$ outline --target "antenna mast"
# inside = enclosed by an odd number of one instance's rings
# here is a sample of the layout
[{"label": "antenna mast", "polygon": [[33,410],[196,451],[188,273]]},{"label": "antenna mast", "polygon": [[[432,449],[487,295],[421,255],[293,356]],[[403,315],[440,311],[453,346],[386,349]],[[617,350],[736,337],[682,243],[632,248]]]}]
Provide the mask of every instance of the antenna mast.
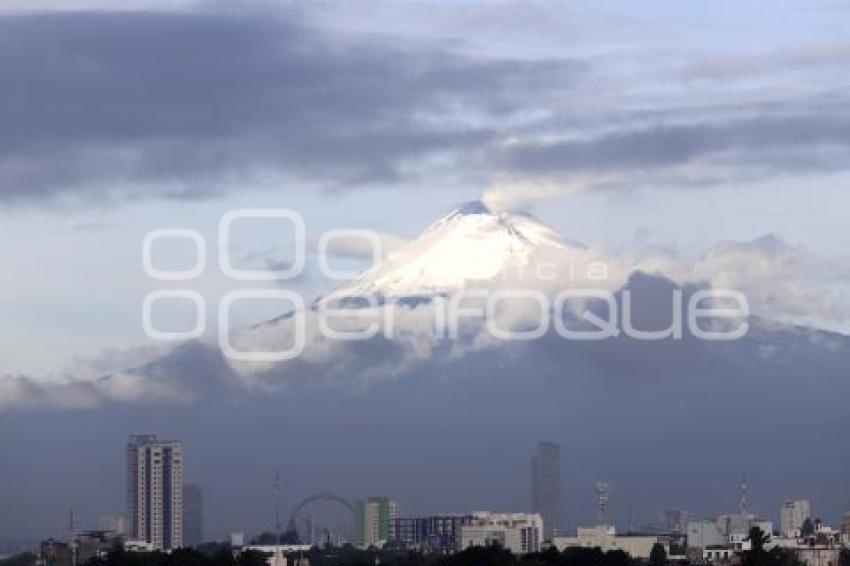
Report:
[{"label": "antenna mast", "polygon": [[280,544],[281,534],[280,511],[281,479],[280,468],[276,469],[274,493],[275,499],[275,532],[277,537],[276,544]]},{"label": "antenna mast", "polygon": [[741,480],[739,488],[739,499],[738,506],[739,512],[742,516],[747,513],[748,503],[748,486],[745,472],[743,470],[742,473]]},{"label": "antenna mast", "polygon": [[69,512],[69,543],[72,553],[71,561],[74,566],[78,565],[77,564],[77,542],[74,537],[75,527],[75,513],[73,507]]}]

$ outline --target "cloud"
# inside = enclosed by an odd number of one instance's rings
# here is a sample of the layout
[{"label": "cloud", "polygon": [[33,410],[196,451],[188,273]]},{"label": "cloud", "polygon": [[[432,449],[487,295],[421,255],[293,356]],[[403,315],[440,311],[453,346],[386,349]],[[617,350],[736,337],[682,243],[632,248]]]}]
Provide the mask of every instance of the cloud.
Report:
[{"label": "cloud", "polygon": [[0,379],[0,410],[19,409],[26,409],[36,407],[45,407],[65,409],[91,408],[100,404],[103,399],[98,393],[95,384],[91,382],[71,382],[51,383],[21,375],[2,375]]},{"label": "cloud", "polygon": [[0,6],[0,14],[6,13],[15,14],[28,14],[49,11],[67,12],[72,11],[80,12],[97,10],[122,11],[137,11],[156,7],[162,9],[184,9],[189,8],[197,2],[193,0],[125,0],[119,3],[108,0],[8,0]]},{"label": "cloud", "polygon": [[210,396],[225,395],[236,397],[244,388],[229,368],[218,348],[201,342],[187,342],[171,348],[140,348],[123,351],[109,350],[99,357],[79,361],[61,375],[47,379],[21,375],[0,375],[0,410],[16,410],[36,408],[71,409],[84,409],[112,403],[126,404],[191,403]]},{"label": "cloud", "polygon": [[823,70],[827,72],[838,72],[842,69],[846,71],[850,57],[850,43],[843,41],[817,41],[791,48],[779,49],[754,53],[742,53],[696,57],[686,64],[684,72],[688,78],[694,78],[727,80],[731,78],[744,78],[752,79],[754,76],[793,72],[811,72],[815,70]]},{"label": "cloud", "polygon": [[592,249],[593,258],[608,265],[611,283],[621,285],[636,271],[664,277],[681,285],[706,285],[712,288],[739,291],[747,298],[750,312],[761,320],[850,334],[850,263],[847,258],[823,256],[803,246],[790,244],[773,234],[767,234],[749,241],[724,241],[713,244],[696,259],[683,258],[676,249],[639,243],[636,247],[617,250]]},{"label": "cloud", "polygon": [[690,185],[766,176],[772,174],[834,171],[846,169],[847,158],[850,153],[850,115],[819,112],[815,110],[793,115],[770,115],[672,124],[660,123],[633,129],[619,129],[595,136],[577,139],[520,142],[508,144],[493,154],[494,163],[506,169],[526,172],[530,175],[554,175],[593,174],[591,183],[601,184],[634,185],[636,180],[651,174],[654,180],[664,179],[671,184]]},{"label": "cloud", "polygon": [[590,179],[582,179],[578,176],[574,176],[568,179],[559,180],[519,176],[519,178],[506,178],[494,183],[484,191],[481,199],[489,209],[496,211],[507,211],[512,212],[525,211],[533,207],[538,202],[565,197],[583,190],[589,185]]},{"label": "cloud", "polygon": [[[117,11],[101,10],[6,14],[0,17],[0,75],[4,83],[0,113],[0,203],[92,201],[102,204],[140,198],[202,199],[245,187],[292,187],[332,190],[364,186],[420,187],[456,183],[484,185],[487,202],[498,208],[513,209],[587,188],[630,189],[637,185],[696,187],[788,174],[799,175],[847,170],[850,124],[845,97],[825,83],[801,93],[778,89],[782,97],[739,88],[751,66],[781,77],[785,70],[839,64],[847,46],[837,42],[795,46],[788,58],[732,54],[725,63],[682,52],[650,79],[675,93],[683,87],[682,67],[731,75],[715,97],[651,97],[633,104],[618,95],[618,84],[647,88],[638,78],[598,59],[529,52],[513,59],[502,49],[469,49],[469,42],[429,41],[427,36],[379,34],[347,29],[319,8],[254,4],[239,13],[214,2],[173,9]],[[502,27],[520,6],[480,8]],[[601,109],[592,99],[605,96]],[[532,18],[545,20],[543,9]]]},{"label": "cloud", "polygon": [[[535,347],[499,340],[476,314],[461,317],[458,338],[450,341],[438,327],[439,299],[351,306],[324,319],[336,333],[362,331],[378,323],[372,338],[351,341],[330,337],[321,325],[317,303],[303,312],[305,351],[294,360],[281,363],[238,362],[225,358],[216,343],[190,342],[171,349],[146,348],[124,351],[108,351],[94,359],[78,360],[75,365],[50,381],[22,376],[0,378],[0,404],[6,408],[34,406],[87,407],[109,402],[146,403],[166,401],[188,403],[219,394],[240,396],[303,383],[356,389],[402,378],[426,364],[449,362],[483,351],[527,352]],[[850,334],[850,312],[846,308],[850,284],[850,264],[825,260],[802,247],[790,245],[770,235],[748,242],[720,242],[694,262],[685,261],[672,250],[644,246],[615,252],[597,247],[577,246],[564,250],[538,251],[527,259],[532,266],[547,264],[547,270],[509,268],[481,286],[491,291],[517,289],[537,290],[551,299],[563,289],[595,289],[613,292],[620,298],[626,288],[634,294],[632,313],[636,329],[661,329],[670,324],[673,292],[680,288],[686,298],[697,289],[708,288],[737,290],[747,297],[755,335],[726,348],[737,356],[757,355],[774,359],[814,355],[806,349],[847,349],[847,337],[823,331],[830,330]],[[584,346],[552,335],[543,342],[556,340],[575,355],[618,367],[640,362],[653,367],[667,363],[690,364],[677,356],[693,355],[712,365],[713,348],[689,339],[669,351],[677,352],[675,360],[657,359],[655,351],[665,347],[636,340],[608,340]],[[228,340],[239,351],[280,351],[295,343],[295,318],[289,312],[268,322],[233,332]],[[539,307],[532,302],[514,303],[496,313],[499,329],[532,329],[539,320]],[[484,307],[485,298],[464,300],[463,308]],[[576,317],[586,308],[599,308],[592,302],[571,306]],[[593,266],[604,266],[604,277],[591,276]],[[391,336],[383,336],[386,328],[391,328]]]},{"label": "cloud", "polygon": [[715,287],[739,290],[749,297],[753,309],[762,316],[844,332],[850,332],[850,263],[839,261],[829,261],[800,246],[791,246],[772,234],[747,242],[724,242],[716,244],[693,266],[692,277],[710,280]]},{"label": "cloud", "polygon": [[509,113],[521,106],[519,92],[582,72],[579,64],[571,60],[528,62],[474,59],[429,46],[400,46],[349,37],[335,37],[309,26],[295,8],[270,11],[256,7],[239,14],[215,9],[162,12],[74,12],[0,17],[0,76],[5,84],[0,107],[0,199],[11,202],[45,199],[176,197],[205,198],[234,183],[278,184],[285,180],[306,180],[328,187],[391,182],[410,175],[417,164],[433,157],[481,147],[495,135],[491,126],[457,119],[467,106],[483,113]]}]

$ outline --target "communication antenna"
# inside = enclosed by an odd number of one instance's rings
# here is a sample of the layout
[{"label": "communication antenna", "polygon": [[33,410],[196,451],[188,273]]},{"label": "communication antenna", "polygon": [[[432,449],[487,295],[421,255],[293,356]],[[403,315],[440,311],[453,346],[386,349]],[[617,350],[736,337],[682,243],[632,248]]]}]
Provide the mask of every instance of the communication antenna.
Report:
[{"label": "communication antenna", "polygon": [[739,494],[738,509],[740,514],[743,515],[747,513],[748,505],[748,486],[745,472],[742,471],[741,481],[739,487]]},{"label": "communication antenna", "polygon": [[274,492],[275,500],[275,530],[277,537],[276,544],[280,544],[281,534],[280,511],[281,479],[280,468],[276,469]]},{"label": "communication antenna", "polygon": [[77,564],[77,542],[74,537],[75,525],[75,513],[73,509],[70,509],[69,514],[69,543],[71,548],[72,554],[71,561],[74,566],[78,565]]}]

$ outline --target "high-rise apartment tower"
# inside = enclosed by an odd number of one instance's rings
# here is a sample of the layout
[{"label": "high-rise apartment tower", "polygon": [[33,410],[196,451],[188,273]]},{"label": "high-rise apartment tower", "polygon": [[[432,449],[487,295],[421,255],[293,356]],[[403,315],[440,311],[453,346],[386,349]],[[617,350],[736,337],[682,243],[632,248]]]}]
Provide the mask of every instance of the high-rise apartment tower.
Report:
[{"label": "high-rise apartment tower", "polygon": [[181,442],[159,440],[153,435],[136,435],[130,437],[127,447],[127,515],[130,539],[151,544],[157,549],[166,550],[183,546],[183,450]]}]

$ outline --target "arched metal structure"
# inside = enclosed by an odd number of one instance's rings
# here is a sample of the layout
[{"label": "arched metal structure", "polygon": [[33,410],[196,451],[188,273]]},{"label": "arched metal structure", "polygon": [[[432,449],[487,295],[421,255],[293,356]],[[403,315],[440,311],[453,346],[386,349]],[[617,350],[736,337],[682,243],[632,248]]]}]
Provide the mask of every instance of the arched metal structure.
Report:
[{"label": "arched metal structure", "polygon": [[292,531],[296,530],[296,520],[300,511],[307,506],[317,501],[331,501],[340,505],[349,512],[353,521],[354,515],[354,506],[348,499],[331,493],[319,493],[306,498],[297,505],[291,513],[288,525],[288,530]]}]

